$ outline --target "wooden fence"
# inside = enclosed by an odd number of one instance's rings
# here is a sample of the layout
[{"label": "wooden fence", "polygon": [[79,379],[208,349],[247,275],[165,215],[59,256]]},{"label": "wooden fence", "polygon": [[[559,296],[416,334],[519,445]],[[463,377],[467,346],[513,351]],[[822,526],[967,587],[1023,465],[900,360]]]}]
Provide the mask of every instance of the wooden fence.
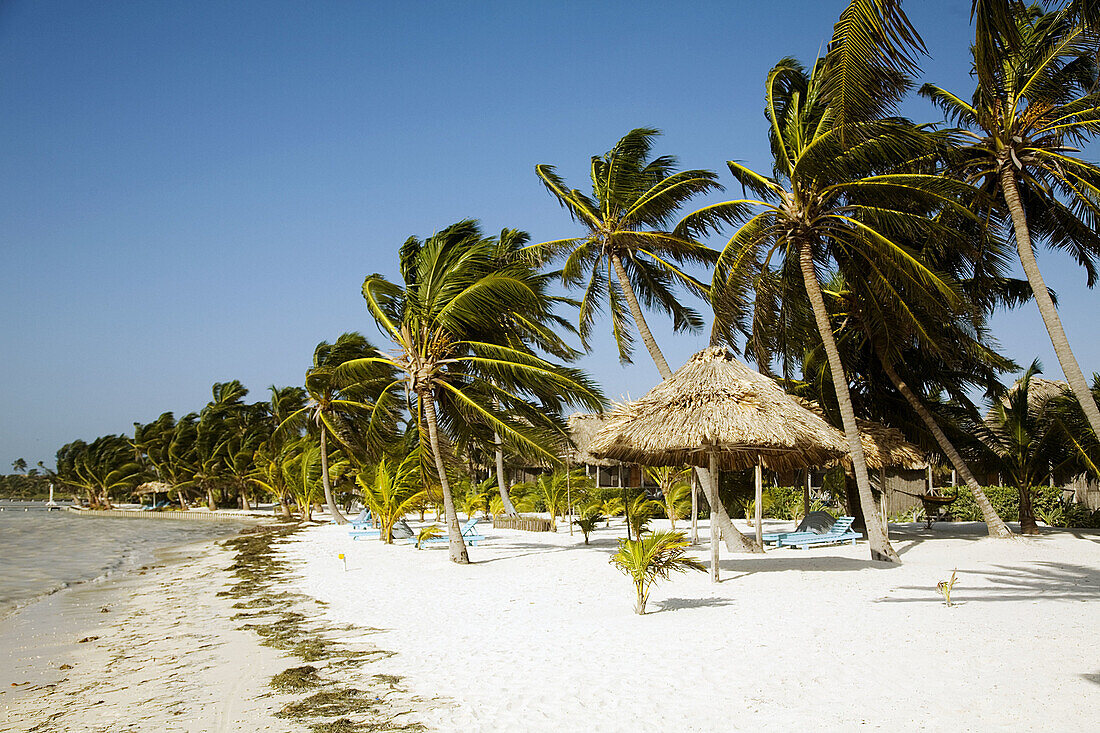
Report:
[{"label": "wooden fence", "polygon": [[151,511],[129,510],[101,510],[79,509],[68,507],[68,511],[74,515],[138,519],[188,521],[219,521],[252,522],[266,521],[268,518],[242,512],[238,513],[191,511]]},{"label": "wooden fence", "polygon": [[536,532],[552,532],[556,530],[550,519],[539,517],[524,517],[494,516],[492,524],[494,528],[512,529]]}]

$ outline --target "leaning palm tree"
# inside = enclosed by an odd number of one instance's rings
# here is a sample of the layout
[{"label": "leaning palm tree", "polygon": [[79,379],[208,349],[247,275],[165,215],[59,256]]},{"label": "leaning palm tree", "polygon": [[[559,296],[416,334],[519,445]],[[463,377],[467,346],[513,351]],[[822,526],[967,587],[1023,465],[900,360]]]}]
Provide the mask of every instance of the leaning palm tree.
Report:
[{"label": "leaning palm tree", "polygon": [[983,0],[975,3],[976,37],[972,48],[977,86],[970,102],[935,85],[925,84],[920,91],[942,109],[950,121],[960,126],[958,171],[1007,212],[1017,252],[1062,369],[1085,414],[1093,433],[1100,436],[1100,411],[1071,348],[1034,254],[1033,237],[1070,254],[1086,271],[1088,286],[1096,283],[1100,241],[1100,168],[1076,155],[1078,146],[1100,131],[1100,93],[1097,89],[1096,34],[1078,22],[1069,8],[1046,14],[1037,6]]},{"label": "leaning palm tree", "polygon": [[[741,185],[757,196],[714,205],[696,213],[704,217],[719,216],[741,225],[727,244],[716,268],[711,290],[717,321],[726,318],[730,302],[739,303],[753,276],[778,258],[780,277],[788,283],[800,280],[827,358],[852,461],[873,559],[900,562],[877,517],[845,372],[822,292],[818,269],[833,262],[843,273],[847,268],[866,273],[883,292],[920,293],[924,299],[958,300],[952,288],[918,259],[895,235],[903,231],[935,232],[935,222],[913,211],[915,201],[926,211],[937,206],[959,208],[955,201],[961,187],[938,175],[915,172],[933,151],[935,143],[924,131],[898,118],[853,121],[837,126],[826,94],[830,68],[827,57],[808,73],[795,59],[783,59],[768,74],[764,98],[774,160],[773,175],[761,174],[731,160],[727,166]],[[706,225],[697,222],[693,213],[683,225],[692,230]]]},{"label": "leaning palm tree", "polygon": [[390,411],[378,408],[377,395],[393,378],[392,371],[379,364],[374,364],[371,369],[362,370],[355,380],[337,373],[338,366],[377,353],[376,348],[359,333],[344,333],[332,344],[323,341],[315,348],[312,366],[306,371],[305,388],[309,401],[305,406],[287,415],[274,435],[280,439],[300,431],[307,420],[318,430],[322,484],[328,512],[336,524],[348,523],[334,500],[329,472],[329,454],[328,441],[330,437],[349,455],[355,455],[357,423],[362,422],[366,434],[372,436],[377,447],[391,435],[393,416]]},{"label": "leaning palm tree", "polygon": [[677,171],[677,160],[671,156],[650,157],[654,140],[660,133],[654,128],[631,129],[606,155],[591,157],[592,196],[568,187],[549,164],[536,165],[536,173],[552,195],[585,230],[581,235],[529,246],[527,250],[544,262],[566,258],[561,277],[567,285],[585,288],[578,317],[582,342],[587,349],[595,317],[601,312],[606,298],[621,361],[629,364],[634,340],[627,312],[663,379],[673,374],[647,324],[639,299],[649,308],[672,316],[675,330],[697,332],[703,327],[699,313],[679,302],[674,288],[678,284],[703,297],[707,286],[685,271],[684,266],[713,264],[718,254],[682,233],[671,231],[681,205],[693,198],[722,188],[713,172],[704,170]]},{"label": "leaning palm tree", "polygon": [[[567,285],[585,288],[579,311],[579,329],[583,345],[588,348],[595,318],[607,304],[621,361],[629,364],[634,341],[630,319],[664,380],[673,373],[648,327],[639,298],[648,308],[672,316],[674,330],[696,332],[704,325],[697,311],[680,303],[675,292],[677,284],[704,298],[708,287],[687,272],[685,267],[714,264],[718,254],[693,238],[681,228],[672,229],[680,207],[695,197],[722,189],[713,172],[705,170],[677,171],[677,160],[671,156],[650,157],[657,129],[639,128],[628,132],[607,154],[591,158],[592,195],[567,187],[551,165],[537,165],[536,173],[553,196],[584,229],[583,235],[536,244],[526,248],[543,263],[565,258],[561,276]],[[708,501],[715,511],[722,533],[731,551],[763,551],[752,546],[731,523],[719,501],[708,493]],[[710,480],[700,481],[709,493]]]},{"label": "leaning palm tree", "polygon": [[520,264],[501,264],[494,256],[495,242],[484,237],[472,219],[457,223],[422,241],[414,237],[404,242],[399,257],[403,285],[392,283],[380,275],[369,275],[362,284],[365,301],[380,330],[393,340],[395,351],[354,359],[336,368],[336,375],[358,378],[380,366],[394,370],[396,377],[381,389],[373,413],[391,408],[400,395],[407,396],[421,439],[428,438],[424,454],[432,457],[443,500],[452,562],[470,562],[460,531],[447,465],[449,438],[476,422],[556,461],[554,454],[529,427],[512,415],[533,409],[528,397],[553,390],[563,404],[602,410],[604,401],[596,386],[580,371],[556,365],[514,345],[510,325],[546,312],[545,294],[531,280],[531,268]]}]

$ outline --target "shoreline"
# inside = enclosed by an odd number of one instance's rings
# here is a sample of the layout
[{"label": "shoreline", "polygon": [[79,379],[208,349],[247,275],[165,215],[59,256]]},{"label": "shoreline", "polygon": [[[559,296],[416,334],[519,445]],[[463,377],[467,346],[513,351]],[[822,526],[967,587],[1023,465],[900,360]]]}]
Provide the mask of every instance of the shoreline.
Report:
[{"label": "shoreline", "polygon": [[[139,572],[143,565],[159,563],[159,555],[166,552],[170,555],[173,550],[190,546],[203,546],[208,543],[221,541],[247,528],[258,526],[264,522],[263,518],[254,518],[251,522],[248,518],[234,517],[225,521],[237,522],[236,533],[233,526],[224,527],[224,536],[140,549],[131,555],[122,555],[112,564],[103,568],[99,573],[78,579],[61,581],[29,596],[5,602],[0,608],[0,623],[5,622],[24,609],[56,594],[115,579],[125,578],[128,574]],[[97,512],[93,515],[87,513],[83,516],[91,517],[110,518],[127,512]],[[69,507],[62,509],[66,516],[82,514],[81,510]]]},{"label": "shoreline", "polygon": [[396,676],[375,680],[368,662],[386,654],[367,642],[371,630],[336,626],[318,620],[318,603],[284,589],[286,567],[266,560],[290,528],[275,525],[217,540],[207,540],[156,550],[156,562],[139,570],[65,589],[23,607],[6,619],[0,638],[0,731],[276,731],[304,731],[313,723],[333,731],[375,730],[374,722],[391,721],[390,730],[417,730],[421,727],[397,720],[411,717],[420,702],[404,694]]}]

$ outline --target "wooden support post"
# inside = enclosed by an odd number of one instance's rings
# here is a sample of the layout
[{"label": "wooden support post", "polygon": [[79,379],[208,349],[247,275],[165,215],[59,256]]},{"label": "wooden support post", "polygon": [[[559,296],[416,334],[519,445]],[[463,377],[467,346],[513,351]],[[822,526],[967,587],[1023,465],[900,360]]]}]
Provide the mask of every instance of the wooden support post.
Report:
[{"label": "wooden support post", "polygon": [[810,504],[810,494],[811,474],[810,469],[808,466],[805,470],[805,479],[803,489],[803,510],[802,515],[803,519],[808,516]]},{"label": "wooden support post", "polygon": [[886,474],[886,469],[884,465],[879,472],[879,479],[881,495],[881,518],[883,529],[887,537],[889,536],[889,530],[887,514]]},{"label": "wooden support post", "polygon": [[691,496],[692,501],[691,520],[691,544],[694,545],[698,543],[698,507],[699,481],[698,474],[692,471]]},{"label": "wooden support post", "polygon": [[566,456],[567,486],[567,520],[569,524],[569,530],[570,536],[573,536],[573,507],[571,501],[571,462],[568,455]]},{"label": "wooden support post", "polygon": [[[711,580],[715,583],[719,583],[719,552],[720,530],[718,525],[716,508],[712,505],[710,513]],[[709,454],[709,469],[712,490],[711,494],[716,504],[719,500],[719,489],[717,457],[712,448]]]},{"label": "wooden support post", "polygon": [[762,517],[762,465],[759,458],[754,470],[755,494],[755,526],[756,540],[758,545],[763,546]]}]

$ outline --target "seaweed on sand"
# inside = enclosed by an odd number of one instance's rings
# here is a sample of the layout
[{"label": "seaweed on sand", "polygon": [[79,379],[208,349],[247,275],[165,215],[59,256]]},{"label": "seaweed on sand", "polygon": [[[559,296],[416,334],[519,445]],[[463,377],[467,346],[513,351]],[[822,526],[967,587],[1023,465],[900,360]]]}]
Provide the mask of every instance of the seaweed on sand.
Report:
[{"label": "seaweed on sand", "polygon": [[324,605],[314,599],[278,588],[291,575],[287,566],[277,555],[277,545],[297,531],[299,527],[280,525],[255,530],[226,541],[223,545],[237,553],[229,569],[239,581],[218,595],[238,599],[232,607],[255,612],[235,614],[234,619],[253,618],[256,622],[243,624],[240,628],[254,631],[265,645],[291,653],[306,662],[324,662],[322,670],[310,665],[289,668],[273,677],[270,684],[276,691],[291,692],[320,688],[315,692],[286,706],[275,715],[287,718],[332,718],[313,723],[309,729],[320,733],[340,733],[378,731],[424,731],[420,724],[397,723],[396,719],[415,711],[398,709],[392,696],[405,699],[411,707],[414,702],[400,685],[401,678],[393,675],[375,675],[367,681],[364,691],[318,674],[323,671],[334,677],[363,677],[356,669],[365,663],[393,654],[381,649],[351,649],[331,638],[332,634],[354,632],[357,637],[377,631],[353,626],[324,624],[295,609],[318,609]]}]

